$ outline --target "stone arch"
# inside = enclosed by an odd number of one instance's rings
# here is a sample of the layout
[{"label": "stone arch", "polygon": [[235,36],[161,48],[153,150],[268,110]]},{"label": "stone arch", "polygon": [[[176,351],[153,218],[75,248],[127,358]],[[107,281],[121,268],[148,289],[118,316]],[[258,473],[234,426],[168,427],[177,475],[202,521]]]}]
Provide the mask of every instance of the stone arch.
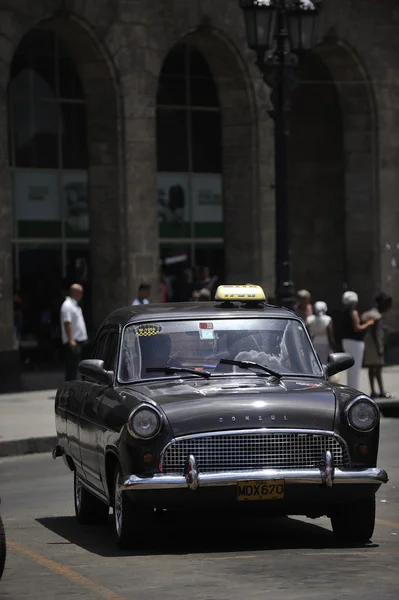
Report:
[{"label": "stone arch", "polygon": [[[106,50],[84,20],[69,12],[60,11],[39,21],[35,26],[50,30],[57,36],[67,49],[78,70],[86,101],[87,111],[88,176],[89,190],[90,239],[92,302],[92,321],[95,330],[106,315],[120,304],[125,285],[124,230],[123,206],[122,147],[121,149],[122,113],[118,81],[113,64]],[[114,240],[117,236],[118,244],[107,244],[103,240]],[[33,28],[25,32],[25,38]]]},{"label": "stone arch", "polygon": [[225,279],[232,283],[240,283],[250,281],[262,281],[262,252],[260,239],[262,234],[259,217],[260,213],[258,139],[258,118],[256,101],[251,79],[244,61],[233,43],[219,29],[206,25],[187,33],[179,38],[178,42],[188,43],[196,47],[203,56],[210,68],[217,87],[222,120],[222,158],[224,213]]},{"label": "stone arch", "polygon": [[[375,105],[372,86],[357,57],[349,47],[335,39],[327,38],[317,46],[304,67],[301,84],[293,94],[293,112],[291,126],[291,188],[290,192],[293,245],[294,274],[297,286],[310,288],[317,297],[327,300],[332,308],[339,307],[342,291],[346,287],[356,290],[365,307],[371,302],[379,278],[378,253],[378,225],[376,171],[376,128]],[[307,169],[299,169],[308,160]]]},{"label": "stone arch", "polygon": [[363,306],[369,307],[379,286],[380,277],[379,254],[380,241],[379,236],[378,178],[377,153],[377,119],[376,102],[372,82],[364,66],[353,49],[345,42],[338,40],[331,40],[327,39],[316,49],[327,66],[332,76],[339,95],[342,114],[342,119],[345,165],[345,207],[346,283],[348,287],[357,290]]}]

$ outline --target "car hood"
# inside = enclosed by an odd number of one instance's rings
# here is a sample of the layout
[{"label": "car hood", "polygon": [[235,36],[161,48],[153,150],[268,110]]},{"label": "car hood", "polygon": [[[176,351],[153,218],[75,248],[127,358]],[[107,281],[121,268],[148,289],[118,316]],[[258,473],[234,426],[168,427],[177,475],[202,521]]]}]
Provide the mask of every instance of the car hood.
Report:
[{"label": "car hood", "polygon": [[226,379],[220,378],[208,380],[198,379],[149,382],[135,387],[135,394],[141,399],[156,402],[166,415],[174,436],[187,435],[209,431],[218,431],[251,428],[301,428],[333,431],[336,406],[335,396],[329,384],[325,381],[300,378],[296,379],[284,379],[278,382],[266,378],[238,377]]}]

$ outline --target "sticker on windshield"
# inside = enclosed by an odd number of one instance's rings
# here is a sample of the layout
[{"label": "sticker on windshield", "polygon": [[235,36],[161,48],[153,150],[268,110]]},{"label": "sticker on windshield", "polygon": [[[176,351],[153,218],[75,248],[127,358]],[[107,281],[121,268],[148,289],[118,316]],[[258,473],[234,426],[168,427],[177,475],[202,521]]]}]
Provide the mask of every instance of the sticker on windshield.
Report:
[{"label": "sticker on windshield", "polygon": [[214,331],[212,330],[200,330],[200,339],[203,340],[213,340],[214,338]]},{"label": "sticker on windshield", "polygon": [[213,323],[211,322],[200,322],[199,325],[199,329],[202,330],[213,330]]},{"label": "sticker on windshield", "polygon": [[158,324],[153,323],[149,323],[147,324],[142,324],[135,326],[134,330],[137,336],[151,336],[159,334],[162,330],[162,327]]},{"label": "sticker on windshield", "polygon": [[200,339],[203,340],[213,340],[214,338],[214,327],[212,322],[199,322],[199,327]]}]

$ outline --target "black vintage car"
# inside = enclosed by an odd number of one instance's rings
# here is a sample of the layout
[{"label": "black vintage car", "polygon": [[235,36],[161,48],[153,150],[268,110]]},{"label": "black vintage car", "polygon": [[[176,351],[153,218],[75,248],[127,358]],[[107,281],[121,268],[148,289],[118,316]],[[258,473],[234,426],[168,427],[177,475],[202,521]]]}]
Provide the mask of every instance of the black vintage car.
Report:
[{"label": "black vintage car", "polygon": [[81,380],[67,383],[56,392],[55,408],[58,443],[52,456],[62,456],[74,475],[75,511],[80,524],[107,520],[110,505],[113,509],[116,537],[120,548],[140,545],[157,510],[220,507],[262,512],[265,516],[304,515],[313,518],[330,516],[334,532],[339,539],[366,543],[374,532],[376,491],[388,480],[386,472],[376,467],[379,440],[380,414],[374,400],[354,389],[329,382],[329,377],[354,365],[349,354],[330,354],[329,365],[321,365],[302,320],[290,311],[267,305],[262,289],[257,286],[219,286],[214,302],[133,306],[114,311],[99,328],[90,358],[79,363]]}]

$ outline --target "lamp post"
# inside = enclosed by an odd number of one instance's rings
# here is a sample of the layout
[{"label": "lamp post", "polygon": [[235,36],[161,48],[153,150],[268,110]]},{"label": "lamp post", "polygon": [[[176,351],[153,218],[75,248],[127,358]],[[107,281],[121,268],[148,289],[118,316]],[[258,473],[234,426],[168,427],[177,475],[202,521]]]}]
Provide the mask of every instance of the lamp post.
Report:
[{"label": "lamp post", "polygon": [[288,206],[288,155],[287,157],[289,95],[299,82],[298,68],[304,56],[314,48],[316,41],[317,26],[321,0],[238,0],[244,14],[248,46],[256,52],[257,57],[256,64],[262,73],[264,81],[272,88],[271,98],[273,109],[270,114],[274,120],[275,146],[275,212],[276,216],[275,233],[276,237],[275,260],[275,292],[277,304],[293,309],[295,304],[295,295],[292,272]]}]

